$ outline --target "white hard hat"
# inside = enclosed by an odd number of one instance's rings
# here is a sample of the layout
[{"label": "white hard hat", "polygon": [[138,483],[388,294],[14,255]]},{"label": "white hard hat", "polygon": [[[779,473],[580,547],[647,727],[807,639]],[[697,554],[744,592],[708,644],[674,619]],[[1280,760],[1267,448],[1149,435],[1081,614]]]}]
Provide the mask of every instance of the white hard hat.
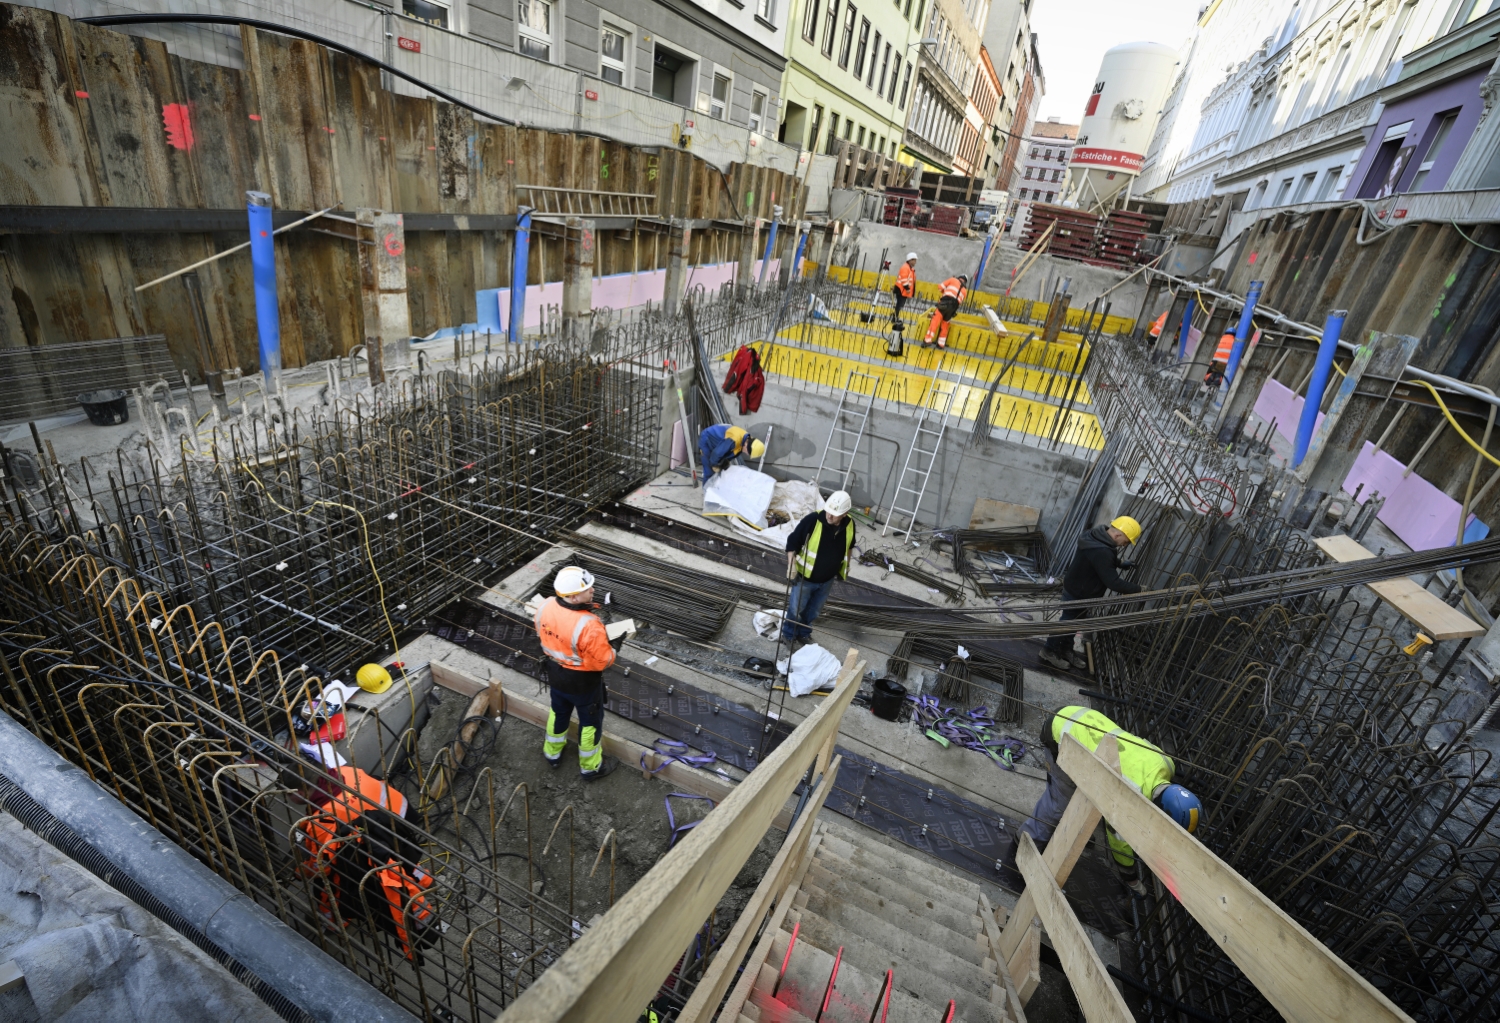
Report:
[{"label": "white hard hat", "polygon": [[919,258],[917,252],[909,252],[906,257],[906,261],[913,261]]},{"label": "white hard hat", "polygon": [[593,587],[595,578],[587,571],[577,566],[567,566],[560,570],[554,582],[554,588],[557,595],[566,597],[581,593]]},{"label": "white hard hat", "polygon": [[844,491],[839,491],[832,494],[825,502],[825,510],[828,515],[841,516],[848,513],[852,506],[852,501],[848,493]]}]

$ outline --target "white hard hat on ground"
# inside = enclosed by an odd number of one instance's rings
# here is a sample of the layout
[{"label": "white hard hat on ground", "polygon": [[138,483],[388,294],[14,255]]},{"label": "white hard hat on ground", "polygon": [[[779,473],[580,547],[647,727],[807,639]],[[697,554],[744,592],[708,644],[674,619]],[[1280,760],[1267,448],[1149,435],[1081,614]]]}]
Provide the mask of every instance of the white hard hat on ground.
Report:
[{"label": "white hard hat on ground", "polygon": [[567,566],[560,570],[554,582],[554,588],[557,595],[566,597],[581,593],[594,586],[594,578],[588,571],[576,566]]},{"label": "white hard hat on ground", "polygon": [[844,491],[839,491],[832,494],[825,502],[825,510],[828,515],[841,516],[847,514],[852,506],[852,501],[848,493]]},{"label": "white hard hat on ground", "polygon": [[917,252],[909,252],[906,257],[906,261],[910,262],[919,259]]}]

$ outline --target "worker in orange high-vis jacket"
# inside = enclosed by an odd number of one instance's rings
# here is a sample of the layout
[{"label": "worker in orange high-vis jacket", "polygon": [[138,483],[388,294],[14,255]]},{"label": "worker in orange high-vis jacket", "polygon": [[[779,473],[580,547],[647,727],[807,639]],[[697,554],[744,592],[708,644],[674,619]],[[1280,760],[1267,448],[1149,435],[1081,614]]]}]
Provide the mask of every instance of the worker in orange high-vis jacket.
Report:
[{"label": "worker in orange high-vis jacket", "polygon": [[926,336],[923,342],[923,348],[935,345],[940,348],[946,348],[946,342],[951,322],[966,295],[968,280],[966,274],[946,279],[941,286],[941,296],[931,318]]},{"label": "worker in orange high-vis jacket", "polygon": [[914,297],[917,280],[916,273],[917,253],[910,251],[898,272],[897,279],[892,288],[894,303],[892,322],[893,329],[901,329],[900,317],[904,306],[908,300]]},{"label": "worker in orange high-vis jacket", "polygon": [[1210,387],[1217,387],[1222,379],[1226,370],[1236,338],[1234,332],[1226,332],[1220,338],[1211,361],[1210,366],[1204,378],[1204,383]]},{"label": "worker in orange high-vis jacket", "polygon": [[603,756],[602,737],[604,694],[603,671],[614,663],[616,654],[601,620],[593,613],[594,577],[580,567],[568,566],[560,570],[553,584],[556,596],[545,601],[536,615],[536,627],[543,651],[548,656],[547,679],[551,692],[551,705],[544,743],[544,756],[553,768],[561,765],[569,724],[576,708],[579,718],[579,764],[584,781],[594,781],[614,771],[619,761]]}]

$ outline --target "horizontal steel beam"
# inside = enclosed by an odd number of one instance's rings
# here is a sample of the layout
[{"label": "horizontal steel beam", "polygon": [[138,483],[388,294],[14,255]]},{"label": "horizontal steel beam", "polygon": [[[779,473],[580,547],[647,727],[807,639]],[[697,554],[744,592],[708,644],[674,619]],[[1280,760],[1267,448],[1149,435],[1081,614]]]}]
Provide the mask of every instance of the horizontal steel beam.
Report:
[{"label": "horizontal steel beam", "polygon": [[[0,234],[167,233],[244,232],[248,230],[247,214],[243,208],[226,209],[38,206],[0,205]],[[403,213],[405,231],[444,230],[514,230],[515,214],[477,214]],[[307,211],[273,210],[273,225],[283,227],[309,215]]]}]

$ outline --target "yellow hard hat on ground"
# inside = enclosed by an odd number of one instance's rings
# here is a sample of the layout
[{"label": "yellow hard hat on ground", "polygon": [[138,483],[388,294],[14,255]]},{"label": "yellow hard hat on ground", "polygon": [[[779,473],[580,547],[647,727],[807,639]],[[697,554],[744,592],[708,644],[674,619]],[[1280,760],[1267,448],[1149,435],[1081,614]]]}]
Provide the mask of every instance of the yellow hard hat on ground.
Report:
[{"label": "yellow hard hat on ground", "polygon": [[356,676],[357,682],[361,689],[374,694],[382,693],[389,689],[393,683],[392,677],[384,667],[373,663],[366,663],[359,668]]},{"label": "yellow hard hat on ground", "polygon": [[1113,520],[1109,525],[1124,534],[1132,545],[1136,543],[1141,535],[1142,528],[1139,522],[1130,516],[1120,516]]},{"label": "yellow hard hat on ground", "polygon": [[756,459],[763,457],[766,449],[764,443],[757,439],[752,439],[749,453],[751,458]]}]

